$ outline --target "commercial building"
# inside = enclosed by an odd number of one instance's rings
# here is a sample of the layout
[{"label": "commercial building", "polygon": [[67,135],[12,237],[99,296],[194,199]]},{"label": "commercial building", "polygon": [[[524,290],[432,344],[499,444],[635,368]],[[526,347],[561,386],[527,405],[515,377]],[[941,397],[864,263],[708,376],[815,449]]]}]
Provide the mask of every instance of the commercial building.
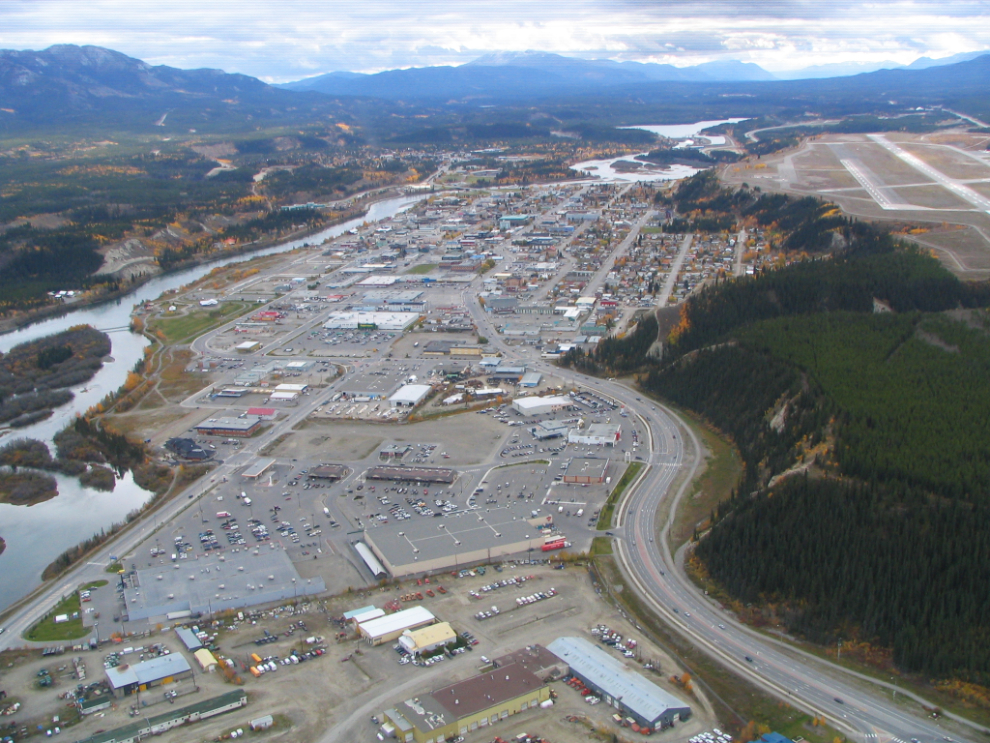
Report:
[{"label": "commercial building", "polygon": [[421,315],[414,312],[335,312],[330,314],[327,321],[323,327],[327,329],[360,329],[394,331],[403,331],[415,323]]},{"label": "commercial building", "polygon": [[563,475],[563,482],[577,484],[600,484],[605,481],[608,471],[609,460],[593,458],[574,458],[569,463]]},{"label": "commercial building", "polygon": [[431,385],[417,384],[407,384],[402,387],[389,398],[389,401],[393,407],[398,407],[413,408],[425,399],[432,389]]},{"label": "commercial building", "polygon": [[196,426],[194,430],[203,435],[209,435],[239,437],[250,437],[260,429],[261,425],[260,419],[254,418],[221,418],[217,419],[209,419]]},{"label": "commercial building", "polygon": [[467,679],[436,690],[430,694],[407,700],[383,713],[385,722],[381,732],[404,743],[438,743],[495,725],[522,712],[551,704],[549,687],[519,664],[512,664]]},{"label": "commercial building", "polygon": [[259,341],[245,341],[235,346],[235,350],[241,353],[251,353],[260,349],[262,345]]},{"label": "commercial building", "polygon": [[178,709],[173,709],[162,714],[144,718],[138,721],[116,729],[97,733],[76,743],[135,743],[153,735],[159,735],[175,727],[209,718],[247,705],[247,693],[243,690],[237,690]]},{"label": "commercial building", "polygon": [[251,407],[246,411],[248,416],[253,416],[265,420],[271,420],[275,418],[278,412],[274,408],[262,407]]},{"label": "commercial building", "polygon": [[270,468],[275,464],[276,460],[273,458],[262,458],[254,460],[242,473],[242,476],[252,479],[256,479],[260,477]]},{"label": "commercial building", "polygon": [[544,544],[543,529],[552,524],[552,516],[539,509],[534,510],[531,504],[514,503],[506,507],[484,511],[456,512],[439,519],[414,519],[384,523],[364,535],[365,541],[391,576],[395,577],[441,570],[456,569],[475,563],[535,552],[540,553]]},{"label": "commercial building", "polygon": [[106,669],[106,676],[114,697],[120,698],[158,686],[174,683],[192,676],[192,669],[184,657],[177,652],[134,664],[126,664]]},{"label": "commercial building", "polygon": [[308,472],[308,478],[313,479],[319,479],[340,480],[345,474],[347,469],[344,465],[334,464],[329,464],[316,466]]},{"label": "commercial building", "polygon": [[372,645],[377,645],[397,639],[406,631],[430,625],[436,622],[436,618],[427,608],[420,606],[413,607],[388,615],[360,623],[358,627],[360,634]]},{"label": "commercial building", "polygon": [[211,457],[212,453],[202,448],[193,439],[185,438],[171,438],[166,442],[165,447],[179,458],[194,461],[199,461],[207,459]]},{"label": "commercial building", "polygon": [[399,637],[399,644],[409,653],[415,655],[427,654],[456,642],[457,636],[448,622],[441,622],[416,630],[406,630]]},{"label": "commercial building", "polygon": [[667,728],[692,716],[690,706],[634,671],[603,649],[582,638],[562,637],[550,642],[548,649],[568,664],[569,671],[600,696],[607,703],[636,721],[639,725],[652,730]]},{"label": "commercial building", "polygon": [[456,471],[446,468],[389,466],[377,466],[366,471],[365,478],[371,480],[404,481],[424,483],[452,484],[456,478]]},{"label": "commercial building", "polygon": [[569,397],[561,396],[548,396],[544,397],[524,397],[513,400],[512,404],[513,408],[522,415],[530,416],[558,412],[572,407],[573,403]]},{"label": "commercial building", "polygon": [[599,446],[614,446],[621,440],[621,424],[600,423],[591,425],[583,429],[576,428],[571,430],[568,435],[568,443]]},{"label": "commercial building", "polygon": [[[136,582],[124,590],[128,621],[148,620],[166,622],[168,614],[178,612],[211,615],[221,611],[283,601],[324,592],[326,588],[323,577],[302,578],[285,550],[266,549],[253,552],[247,550],[223,555],[212,553],[195,559],[186,559],[189,553],[181,552],[175,565],[180,569],[162,570],[160,565],[138,570]],[[232,582],[231,575],[237,575],[236,585]]]}]

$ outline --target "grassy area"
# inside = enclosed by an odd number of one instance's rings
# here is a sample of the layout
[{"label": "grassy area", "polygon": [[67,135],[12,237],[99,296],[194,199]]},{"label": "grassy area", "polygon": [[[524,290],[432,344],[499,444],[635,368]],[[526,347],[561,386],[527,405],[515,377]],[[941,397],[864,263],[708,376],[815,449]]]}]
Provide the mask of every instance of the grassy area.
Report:
[{"label": "grassy area", "polygon": [[[742,475],[742,463],[737,451],[730,441],[692,419],[685,423],[691,426],[708,451],[704,472],[696,479],[692,489],[680,502],[670,535],[671,549],[675,550],[691,538],[696,528],[704,529],[712,510],[723,500],[727,499]],[[682,411],[682,418],[689,418]]]},{"label": "grassy area", "polygon": [[593,537],[589,554],[592,556],[609,555],[613,554],[611,538],[607,537]]},{"label": "grassy area", "polygon": [[[720,721],[730,730],[738,734],[749,722],[779,732],[792,739],[800,737],[811,743],[832,743],[836,740],[845,741],[845,736],[829,725],[814,725],[811,717],[799,710],[768,695],[744,679],[726,671],[721,665],[698,650],[688,641],[673,632],[644,605],[634,591],[628,590],[613,557],[605,556],[594,558],[594,572],[603,584],[606,595],[631,614],[647,634],[663,647],[690,673],[694,682],[710,700]],[[681,669],[663,668],[664,675],[680,673]]]},{"label": "grassy area", "polygon": [[622,477],[612,491],[601,511],[597,525],[597,530],[605,530],[611,528],[612,524],[612,519],[615,507],[625,490],[634,480],[645,465],[643,462],[632,462],[626,469]]},{"label": "grassy area", "polygon": [[183,343],[194,339],[209,330],[219,326],[234,318],[247,313],[255,306],[251,303],[231,301],[222,303],[212,310],[208,311],[194,311],[181,316],[161,319],[154,322],[153,329],[162,331],[165,335],[168,343]]},{"label": "grassy area", "polygon": [[107,566],[104,572],[115,574],[117,574],[124,569],[122,564],[118,562],[114,562]]},{"label": "grassy area", "polygon": [[405,272],[408,274],[425,274],[437,268],[439,264],[433,263],[427,263],[414,266]]},{"label": "grassy area", "polygon": [[[65,598],[38,623],[25,633],[25,639],[36,642],[44,642],[65,641],[79,639],[89,634],[89,630],[83,627],[80,606],[80,600],[78,592],[74,592],[69,596]],[[57,624],[55,622],[55,617],[64,614],[71,615],[80,614],[77,618]]]},{"label": "grassy area", "polygon": [[658,227],[644,226],[640,231],[641,233],[650,234],[658,234],[663,232],[662,228]]},{"label": "grassy area", "polygon": [[80,590],[90,590],[102,587],[108,585],[109,581],[104,579],[93,581],[81,586]]}]

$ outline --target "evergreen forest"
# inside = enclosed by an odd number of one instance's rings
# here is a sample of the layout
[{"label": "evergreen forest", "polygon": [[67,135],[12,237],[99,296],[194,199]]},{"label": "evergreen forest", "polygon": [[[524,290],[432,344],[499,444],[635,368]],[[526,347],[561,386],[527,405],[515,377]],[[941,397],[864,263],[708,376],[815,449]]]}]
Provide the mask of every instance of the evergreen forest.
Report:
[{"label": "evergreen forest", "polygon": [[990,386],[990,298],[986,284],[962,284],[931,256],[905,246],[875,227],[836,216],[827,202],[722,190],[709,175],[691,180],[672,200],[680,219],[692,214],[772,222],[781,250],[804,250],[809,259],[750,277],[712,283],[686,301],[666,328],[651,314],[626,336],[602,342],[592,354],[572,353],[560,363],[603,374],[637,372],[642,389],[702,416],[735,441],[745,470],[734,491],[698,533],[695,554],[707,573],[740,605],[768,606],[790,631],[822,644],[854,640],[887,649],[901,670],[932,677],[990,685]]}]

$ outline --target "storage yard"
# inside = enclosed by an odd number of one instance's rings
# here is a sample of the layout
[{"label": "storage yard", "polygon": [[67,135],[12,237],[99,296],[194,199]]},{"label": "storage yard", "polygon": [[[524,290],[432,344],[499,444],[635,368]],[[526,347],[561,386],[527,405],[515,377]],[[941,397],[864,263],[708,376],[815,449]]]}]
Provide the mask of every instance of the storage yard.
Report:
[{"label": "storage yard", "polygon": [[[4,690],[22,701],[22,710],[11,718],[16,726],[62,714],[63,739],[95,743],[113,739],[96,737],[95,731],[129,729],[146,719],[160,727],[186,709],[229,694],[232,703],[246,691],[248,704],[161,734],[162,743],[207,739],[240,728],[247,731],[250,721],[272,714],[277,726],[293,725],[293,740],[316,740],[332,729],[338,741],[374,741],[376,729],[367,722],[371,716],[386,724],[389,708],[416,717],[403,700],[461,690],[461,703],[498,695],[485,679],[494,668],[488,660],[494,658],[503,679],[508,665],[516,668],[504,690],[512,700],[523,679],[537,679],[533,702],[517,714],[497,719],[487,737],[478,731],[469,740],[490,740],[496,734],[506,740],[523,732],[537,733],[552,741],[584,741],[586,728],[565,718],[576,714],[621,733],[623,725],[611,720],[617,709],[604,701],[595,705],[565,683],[567,664],[544,653],[559,637],[576,637],[599,643],[601,623],[638,642],[630,658],[612,650],[608,656],[676,698],[685,694],[666,680],[683,670],[598,597],[586,570],[577,567],[555,570],[546,565],[507,563],[489,569],[440,574],[428,582],[407,580],[385,591],[354,592],[323,600],[284,604],[272,610],[226,612],[223,620],[183,619],[216,658],[218,667],[206,672],[184,640],[167,624],[147,637],[130,637],[127,644],[105,640],[98,650],[68,648],[56,661],[36,653],[5,653]],[[80,657],[87,668],[86,684],[103,684],[112,671],[103,671],[104,658],[119,669],[170,650],[179,667],[190,668],[191,680],[166,677],[138,693],[116,701],[106,686],[102,696],[113,703],[83,716],[67,714],[63,694],[76,689],[77,678],[71,658]],[[395,649],[404,630],[421,624],[440,638],[446,621],[457,636],[455,644],[441,643],[413,663]],[[681,741],[712,726],[708,703],[694,691],[687,702],[693,716],[674,730],[655,733],[651,739]],[[391,623],[386,641],[369,645],[362,615],[371,623]],[[40,668],[50,670],[54,685],[40,688],[35,682]],[[497,615],[480,622],[474,614],[495,603],[501,607]],[[543,601],[516,603],[519,598],[554,593]],[[142,716],[136,721],[129,711],[137,704]],[[91,699],[100,699],[96,686],[87,692]],[[362,608],[349,622],[344,612]],[[553,708],[539,707],[554,695]],[[553,668],[556,680],[543,685]]]}]

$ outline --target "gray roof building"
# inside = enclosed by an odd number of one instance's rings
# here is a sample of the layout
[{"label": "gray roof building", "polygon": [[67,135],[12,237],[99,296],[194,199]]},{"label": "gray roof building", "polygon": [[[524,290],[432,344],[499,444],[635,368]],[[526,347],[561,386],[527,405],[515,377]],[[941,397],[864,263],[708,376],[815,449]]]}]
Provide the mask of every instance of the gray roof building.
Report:
[{"label": "gray roof building", "polygon": [[689,718],[691,714],[690,706],[632,670],[605,650],[582,638],[562,637],[550,642],[548,649],[567,664],[571,673],[577,676],[588,686],[601,694],[607,703],[631,715],[641,724],[656,729],[668,727],[679,721]]}]

